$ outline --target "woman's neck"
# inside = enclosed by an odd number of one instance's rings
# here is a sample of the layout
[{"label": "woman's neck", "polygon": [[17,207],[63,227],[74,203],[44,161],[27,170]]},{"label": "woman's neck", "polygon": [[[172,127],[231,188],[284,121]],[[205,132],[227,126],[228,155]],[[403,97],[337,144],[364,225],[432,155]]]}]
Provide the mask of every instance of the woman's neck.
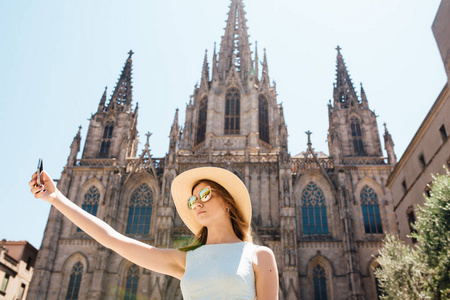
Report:
[{"label": "woman's neck", "polygon": [[208,227],[208,235],[207,239],[206,244],[216,244],[235,243],[243,241],[239,239],[236,235],[234,231],[231,226],[219,227],[221,226],[214,226],[212,227]]}]

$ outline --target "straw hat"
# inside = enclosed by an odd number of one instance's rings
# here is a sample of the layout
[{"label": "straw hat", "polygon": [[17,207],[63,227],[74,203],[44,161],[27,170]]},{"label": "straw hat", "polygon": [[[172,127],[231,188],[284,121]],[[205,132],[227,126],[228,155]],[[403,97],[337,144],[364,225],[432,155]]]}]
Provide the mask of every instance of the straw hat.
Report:
[{"label": "straw hat", "polygon": [[198,221],[194,214],[188,209],[187,202],[192,195],[192,190],[195,183],[201,180],[206,179],[211,180],[219,184],[228,191],[235,201],[237,209],[241,214],[246,224],[250,225],[252,211],[251,208],[251,200],[247,189],[243,182],[236,175],[229,171],[221,168],[213,167],[202,167],[189,170],[182,173],[175,178],[172,184],[171,189],[172,196],[178,213],[183,221],[192,232],[197,235],[203,227]]}]

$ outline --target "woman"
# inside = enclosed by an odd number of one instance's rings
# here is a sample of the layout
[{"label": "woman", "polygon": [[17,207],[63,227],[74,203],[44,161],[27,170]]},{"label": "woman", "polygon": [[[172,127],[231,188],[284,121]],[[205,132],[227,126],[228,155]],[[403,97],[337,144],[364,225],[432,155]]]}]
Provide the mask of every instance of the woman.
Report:
[{"label": "woman", "polygon": [[30,186],[33,195],[50,203],[80,228],[104,246],[113,250],[130,261],[150,270],[175,277],[181,281],[181,287],[184,299],[188,300],[211,299],[278,299],[278,271],[273,253],[269,248],[253,245],[251,241],[250,223],[251,219],[251,203],[247,189],[240,179],[232,173],[220,168],[206,167],[189,170],[177,176],[172,184],[172,195],[178,213],[187,226],[196,236],[196,240],[192,245],[179,249],[160,249],[130,238],[119,233],[107,224],[83,210],[65,197],[56,187],[50,176],[44,170],[41,174],[43,185],[37,186],[37,173],[33,174]]}]

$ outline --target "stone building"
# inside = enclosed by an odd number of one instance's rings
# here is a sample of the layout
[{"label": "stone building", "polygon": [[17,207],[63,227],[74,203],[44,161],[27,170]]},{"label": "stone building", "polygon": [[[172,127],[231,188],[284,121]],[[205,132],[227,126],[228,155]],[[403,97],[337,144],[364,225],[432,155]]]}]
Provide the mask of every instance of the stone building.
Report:
[{"label": "stone building", "polygon": [[4,239],[1,241],[0,248],[0,299],[9,300],[19,300],[26,299],[32,277],[37,256],[38,250],[26,241],[8,241]]},{"label": "stone building", "polygon": [[408,237],[413,230],[411,223],[415,223],[417,205],[424,205],[424,195],[430,196],[430,184],[432,180],[432,174],[445,174],[444,166],[450,168],[450,95],[449,85],[450,81],[450,1],[443,0],[441,3],[432,26],[433,31],[443,62],[449,80],[444,86],[401,158],[389,178],[387,186],[392,192],[394,199],[394,209],[397,219],[400,238],[411,244],[416,242]]},{"label": "stone building", "polygon": [[[105,90],[96,112],[92,115],[81,160],[77,158],[81,143],[80,130],[73,140],[69,157],[58,184],[59,189],[70,199],[87,211],[101,218],[121,233],[159,247],[178,247],[186,244],[191,235],[176,213],[170,193],[171,183],[178,174],[191,168],[205,166],[223,167],[237,174],[248,187],[252,200],[254,243],[269,246],[276,255],[280,277],[280,299],[377,299],[377,290],[373,270],[376,266],[373,259],[386,232],[397,232],[392,195],[384,186],[396,162],[392,139],[386,128],[384,134],[384,146],[388,156],[384,159],[377,121],[362,87],[358,96],[343,60],[341,49],[337,48],[336,81],[334,85],[333,101],[329,103],[329,155],[314,151],[308,130],[308,142],[301,154],[291,157],[288,148],[288,132],[283,113],[283,107],[277,100],[276,84],[270,81],[268,62],[265,51],[260,66],[256,46],[251,49],[242,0],[232,0],[225,30],[219,49],[213,52],[211,66],[205,53],[201,79],[186,107],[183,130],[178,122],[178,109],[170,131],[168,154],[162,158],[151,157],[148,134],[143,153],[137,154],[138,134],[137,129],[138,107],[133,105],[131,78],[133,52],[130,51],[120,78],[108,103]],[[154,273],[134,265],[108,249],[101,246],[52,208],[45,231],[29,299],[138,299],[177,299],[181,299],[178,280]]]}]

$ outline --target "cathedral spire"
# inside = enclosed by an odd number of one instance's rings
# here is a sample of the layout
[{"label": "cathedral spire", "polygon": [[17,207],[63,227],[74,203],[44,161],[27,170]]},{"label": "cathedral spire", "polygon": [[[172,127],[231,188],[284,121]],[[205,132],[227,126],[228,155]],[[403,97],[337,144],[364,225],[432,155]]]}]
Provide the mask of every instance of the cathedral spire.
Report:
[{"label": "cathedral spire", "polygon": [[394,143],[392,137],[387,128],[387,127],[386,123],[383,124],[385,129],[384,135],[385,149],[387,153],[388,157],[388,164],[390,165],[394,165],[397,163],[397,159],[394,150]]},{"label": "cathedral spire", "polygon": [[259,73],[259,62],[257,46],[257,42],[255,42],[255,58],[253,63],[253,67],[252,74],[250,75],[255,75],[256,78],[260,78],[258,77]]},{"label": "cathedral spire", "polygon": [[228,18],[226,22],[225,34],[222,37],[219,55],[219,71],[221,79],[225,79],[232,66],[233,62],[232,63],[233,52],[235,55],[235,65],[241,76],[241,79],[244,80],[248,78],[250,74],[252,65],[249,39],[249,35],[247,34],[247,30],[244,7],[242,0],[231,0],[230,9],[228,13]]},{"label": "cathedral spire", "polygon": [[363,108],[367,109],[369,108],[368,105],[367,97],[364,89],[362,83],[360,83],[360,85],[361,103]]},{"label": "cathedral spire", "polygon": [[81,132],[82,126],[80,125],[77,133],[73,140],[73,141],[70,147],[70,152],[67,163],[67,166],[74,166],[76,162],[76,158],[79,151],[80,151],[81,137]]},{"label": "cathedral spire", "polygon": [[178,146],[180,138],[180,129],[178,120],[179,118],[179,110],[177,107],[174,118],[169,137],[170,138],[169,151],[170,154],[176,153],[177,149],[178,151]]},{"label": "cathedral spire", "polygon": [[200,86],[201,86],[208,83],[209,81],[209,66],[207,60],[207,50],[205,50],[204,60],[202,68],[202,75],[201,82]]},{"label": "cathedral spire", "polygon": [[217,80],[218,78],[218,73],[217,66],[218,62],[217,61],[216,46],[216,42],[214,42],[214,48],[212,64],[212,80]]},{"label": "cathedral spire", "polygon": [[100,101],[98,108],[98,111],[96,112],[102,112],[104,110],[105,106],[106,99],[107,95],[107,86],[105,86],[105,89]]},{"label": "cathedral spire", "polygon": [[107,108],[108,110],[113,108],[120,107],[124,111],[131,112],[132,92],[132,56],[134,53],[131,49],[128,53],[129,55],[126,61],[120,77],[119,78],[112,96]]},{"label": "cathedral spire", "polygon": [[262,65],[263,69],[262,70],[262,74],[261,81],[262,81],[266,80],[269,85],[270,80],[269,82],[268,68],[268,64],[266,52],[266,49],[264,48],[263,64]]},{"label": "cathedral spire", "polygon": [[338,45],[336,49],[337,51],[336,76],[336,83],[334,87],[334,101],[335,107],[342,108],[347,108],[358,103],[358,99],[352,82],[341,52],[340,51],[341,49]]}]

